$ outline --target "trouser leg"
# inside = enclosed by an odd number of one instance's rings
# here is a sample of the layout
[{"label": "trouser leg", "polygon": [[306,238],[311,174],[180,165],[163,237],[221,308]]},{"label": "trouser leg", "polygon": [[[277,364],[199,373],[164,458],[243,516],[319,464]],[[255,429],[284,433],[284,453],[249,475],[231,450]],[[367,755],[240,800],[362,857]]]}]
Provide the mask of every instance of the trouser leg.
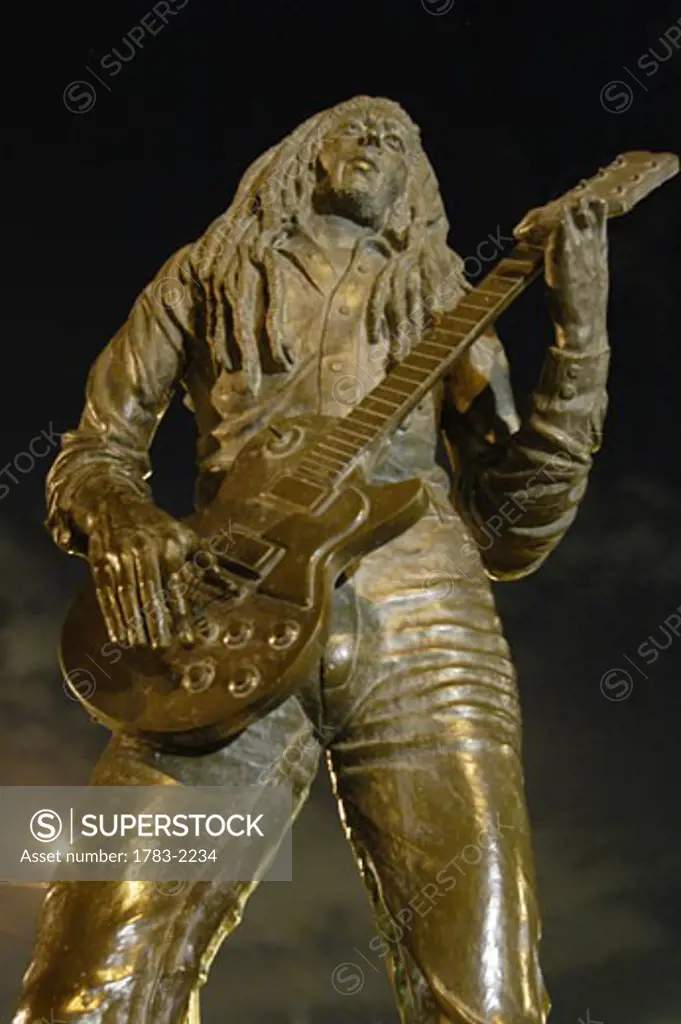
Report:
[{"label": "trouser leg", "polygon": [[[81,1024],[197,1024],[198,992],[220,943],[239,923],[245,904],[257,882],[188,882],[174,895],[164,894],[162,886],[141,882],[57,882],[49,888],[42,911],[33,959],[25,975],[23,993],[12,1024],[34,1024],[42,1019]],[[94,771],[92,783],[102,785],[163,784],[261,786],[263,791],[285,777],[293,787],[293,816],[298,815],[316,772],[320,749],[309,720],[297,699],[291,699],[219,752],[198,758],[157,755],[147,748],[114,738]]]},{"label": "trouser leg", "polygon": [[403,1024],[544,1024],[549,1006],[538,961],[540,925],[534,890],[534,871],[520,757],[520,716],[514,672],[486,581],[452,577],[446,591],[432,579],[430,552],[447,543],[444,527],[424,520],[404,540],[402,555],[382,551],[367,559],[355,577],[361,638],[352,679],[345,687],[327,694],[327,714],[337,724],[328,759],[346,830],[375,907],[378,930],[367,955],[387,962]]},{"label": "trouser leg", "polygon": [[537,959],[539,920],[535,899],[526,812],[517,795],[521,781],[513,752],[464,746],[429,761],[425,755],[408,767],[403,756],[393,766],[364,764],[362,771],[347,773],[342,751],[333,755],[333,769],[349,838],[374,905],[378,928],[367,955],[386,962],[394,987],[403,1024],[493,1024],[542,1024],[549,1010]]}]

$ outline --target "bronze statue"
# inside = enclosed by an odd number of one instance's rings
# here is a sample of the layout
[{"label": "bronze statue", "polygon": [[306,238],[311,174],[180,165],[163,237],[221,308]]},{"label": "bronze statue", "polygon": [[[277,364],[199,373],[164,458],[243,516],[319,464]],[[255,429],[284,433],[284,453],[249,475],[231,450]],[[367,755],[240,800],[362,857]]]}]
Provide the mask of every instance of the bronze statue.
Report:
[{"label": "bronze statue", "polygon": [[[607,213],[604,198],[578,198],[552,208],[553,219],[531,216],[516,231],[521,244],[484,284],[472,290],[459,257],[446,245],[449,228],[433,171],[407,114],[391,100],[358,97],[309,119],[246,171],[231,207],[198,240],[175,253],[137,300],[126,323],[92,366],[80,427],[68,434],[48,478],[49,527],[63,550],[89,558],[98,600],[78,607],[105,640],[129,652],[130,687],[135,687],[135,657],[155,658],[159,670],[173,670],[177,690],[165,702],[146,690],[147,706],[130,705],[103,690],[88,710],[115,730],[93,775],[93,784],[262,784],[285,777],[294,788],[296,814],[305,799],[325,750],[342,818],[373,905],[402,1022],[498,1022],[498,1024],[546,1021],[549,1005],[537,956],[540,929],[521,764],[521,721],[515,674],[488,579],[512,580],[534,571],[561,541],[581,502],[606,411]],[[200,988],[221,943],[238,923],[255,883],[189,883],[172,899],[159,893],[153,883],[55,883],[50,886],[14,1024],[31,1024],[50,1015],[69,1024],[178,1024],[198,1021]],[[491,322],[544,261],[556,337],[524,420],[518,419],[509,382],[505,353]],[[181,524],[154,505],[148,479],[148,446],[174,391],[180,383],[195,414],[199,435],[195,515]],[[218,640],[203,635],[191,588],[179,582],[200,541],[230,523],[230,544],[220,549],[196,586],[211,589],[223,615]],[[320,563],[336,584],[328,599],[316,592],[323,629],[302,619],[301,587],[293,570],[276,572],[292,549]],[[324,554],[323,530],[309,543],[305,531],[345,523],[343,558]],[[289,620],[265,626],[255,592],[292,609]],[[309,631],[284,687],[272,668]],[[437,437],[443,431],[451,464],[449,475],[435,460]],[[258,642],[270,653],[243,657],[245,645]],[[74,637],[65,631],[65,663]],[[244,454],[253,445],[252,474]]]}]

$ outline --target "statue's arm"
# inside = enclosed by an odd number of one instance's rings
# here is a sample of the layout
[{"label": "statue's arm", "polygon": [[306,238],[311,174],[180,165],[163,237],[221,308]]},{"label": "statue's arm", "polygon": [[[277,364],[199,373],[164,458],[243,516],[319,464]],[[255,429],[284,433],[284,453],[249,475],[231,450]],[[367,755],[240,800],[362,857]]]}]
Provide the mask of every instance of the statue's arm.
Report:
[{"label": "statue's arm", "polygon": [[555,342],[548,351],[538,385],[517,432],[501,441],[485,436],[484,401],[464,416],[456,412],[445,388],[443,427],[456,473],[452,498],[470,527],[489,575],[498,580],[516,579],[530,573],[540,566],[570,528],[585,492],[594,454],[599,448],[607,404],[606,387],[609,357],[606,321],[607,293],[607,245],[604,208],[596,204],[566,219],[548,246],[546,274],[555,329]]},{"label": "statue's arm", "polygon": [[185,366],[189,339],[193,334],[195,277],[189,262],[190,245],[174,255],[137,299],[127,320],[95,361],[88,376],[85,405],[78,427],[62,436],[62,448],[47,477],[46,490],[48,513],[47,524],[57,544],[69,553],[86,554],[90,522],[100,504],[119,497],[123,500],[151,502],[149,449],[157,426],[169,403]]}]

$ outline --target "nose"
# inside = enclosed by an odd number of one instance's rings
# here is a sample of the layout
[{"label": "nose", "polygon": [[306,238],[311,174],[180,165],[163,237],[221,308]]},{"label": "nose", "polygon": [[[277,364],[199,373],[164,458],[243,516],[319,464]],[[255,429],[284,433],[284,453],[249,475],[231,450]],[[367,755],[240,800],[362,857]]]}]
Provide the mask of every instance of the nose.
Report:
[{"label": "nose", "polygon": [[381,148],[382,136],[379,130],[375,128],[369,128],[364,133],[361,140],[362,145],[367,148],[370,147]]}]

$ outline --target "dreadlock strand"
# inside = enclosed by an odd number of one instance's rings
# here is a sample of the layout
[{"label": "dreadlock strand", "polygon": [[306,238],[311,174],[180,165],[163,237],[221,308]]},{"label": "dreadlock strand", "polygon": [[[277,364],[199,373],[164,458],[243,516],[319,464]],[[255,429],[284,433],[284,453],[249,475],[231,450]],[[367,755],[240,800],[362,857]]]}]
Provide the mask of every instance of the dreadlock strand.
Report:
[{"label": "dreadlock strand", "polygon": [[369,302],[368,315],[368,330],[370,342],[378,342],[387,331],[389,333],[386,316],[386,305],[390,289],[391,265],[389,261],[378,275],[373,288]]},{"label": "dreadlock strand", "polygon": [[236,300],[231,303],[234,339],[239,350],[240,367],[246,387],[254,395],[258,395],[261,379],[261,372],[253,326],[253,295],[257,290],[252,276],[256,272],[248,257],[248,252],[240,245],[237,258],[238,266],[237,270],[239,289]]},{"label": "dreadlock strand", "polygon": [[265,253],[264,265],[269,292],[269,299],[266,317],[266,334],[272,357],[281,367],[290,367],[295,359],[285,353],[282,343],[284,320],[284,284],[282,274],[274,254],[271,249]]},{"label": "dreadlock strand", "polygon": [[407,354],[411,347],[411,333],[406,301],[407,260],[403,256],[396,258],[394,267],[390,276],[388,299],[385,306],[385,318],[391,338],[395,338],[400,350],[404,350],[403,354]]},{"label": "dreadlock strand", "polygon": [[409,321],[413,324],[417,341],[419,340],[427,324],[425,298],[422,278],[418,264],[410,268],[406,286],[406,294],[407,314]]}]

